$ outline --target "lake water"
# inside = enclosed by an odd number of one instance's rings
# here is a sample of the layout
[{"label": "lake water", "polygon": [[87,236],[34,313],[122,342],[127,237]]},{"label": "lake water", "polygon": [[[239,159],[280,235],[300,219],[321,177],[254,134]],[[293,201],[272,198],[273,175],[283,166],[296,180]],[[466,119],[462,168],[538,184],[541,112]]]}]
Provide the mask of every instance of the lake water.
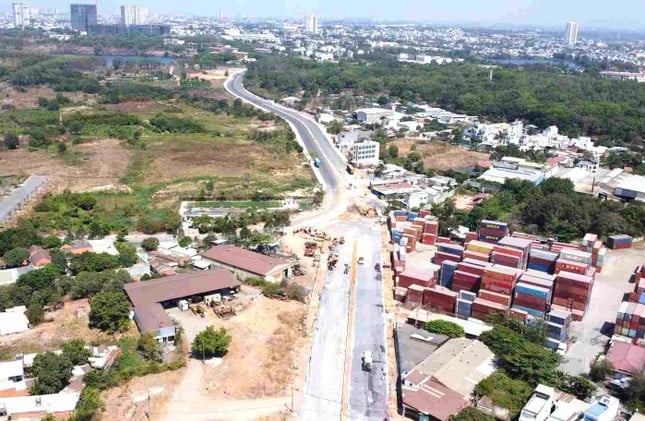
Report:
[{"label": "lake water", "polygon": [[509,58],[507,59],[487,59],[484,61],[491,63],[496,63],[506,65],[513,65],[518,66],[525,65],[540,64],[563,65],[577,70],[583,68],[574,62],[569,60],[549,59],[525,58]]},{"label": "lake water", "polygon": [[113,67],[114,60],[121,60],[125,62],[129,62],[148,61],[157,62],[163,64],[171,64],[176,60],[172,57],[154,56],[142,56],[122,55],[124,56],[116,55],[96,55],[92,57],[95,57],[104,60],[105,64],[109,67]]}]

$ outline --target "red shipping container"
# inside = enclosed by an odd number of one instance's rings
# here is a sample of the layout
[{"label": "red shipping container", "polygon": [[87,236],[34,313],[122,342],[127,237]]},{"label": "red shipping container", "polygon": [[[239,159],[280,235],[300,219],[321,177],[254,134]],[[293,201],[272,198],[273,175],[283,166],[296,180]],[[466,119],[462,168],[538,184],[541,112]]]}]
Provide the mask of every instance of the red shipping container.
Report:
[{"label": "red shipping container", "polygon": [[519,258],[523,257],[523,252],[524,251],[513,248],[504,246],[496,245],[492,248],[494,252],[501,253],[507,255],[511,255]]},{"label": "red shipping container", "polygon": [[565,271],[585,275],[588,266],[585,264],[566,260],[562,259],[558,259],[556,262],[556,268],[555,272],[558,273],[561,271]]},{"label": "red shipping container", "polygon": [[423,229],[424,233],[428,233],[436,235],[438,235],[439,226],[438,222],[434,221],[426,221]]},{"label": "red shipping container", "polygon": [[464,253],[464,258],[468,258],[477,260],[485,262],[489,262],[489,255],[482,253],[469,250],[465,250]]},{"label": "red shipping container", "polygon": [[450,239],[447,237],[438,236],[437,239],[437,243],[451,243]]},{"label": "red shipping container", "polygon": [[484,273],[484,267],[462,261],[458,264],[457,269],[458,270],[463,272],[467,272],[481,277]]},{"label": "red shipping container", "polygon": [[442,252],[436,252],[433,258],[433,263],[439,265],[444,261],[447,260],[458,262],[460,261],[460,257],[456,255],[448,253]]},{"label": "red shipping container", "polygon": [[423,296],[423,305],[441,309],[450,312],[454,312],[456,301],[459,294],[446,288],[437,286],[438,287],[424,289]]},{"label": "red shipping container", "polygon": [[423,217],[418,217],[413,220],[413,225],[421,226],[423,230],[423,227],[426,221],[425,220]]},{"label": "red shipping container", "polygon": [[468,232],[467,234],[466,232],[465,242],[467,243],[473,240],[477,240],[478,238],[478,236],[476,232]]},{"label": "red shipping container", "polygon": [[436,241],[436,236],[432,234],[424,233],[422,237],[422,243],[428,245],[434,245]]},{"label": "red shipping container", "polygon": [[430,287],[436,284],[436,273],[425,273],[407,270],[400,274],[399,275],[399,279],[398,286],[407,288],[414,284],[419,285],[423,287]]},{"label": "red shipping container", "polygon": [[430,210],[425,209],[421,209],[419,212],[419,217],[423,218],[427,216],[431,215],[431,214]]},{"label": "red shipping container", "polygon": [[510,306],[511,302],[511,296],[487,290],[481,289],[479,292],[479,297],[483,299],[501,304],[506,306]]},{"label": "red shipping container", "polygon": [[408,289],[407,297],[406,301],[415,304],[421,305],[423,301],[423,297],[424,289],[426,288],[416,285],[411,285]]}]

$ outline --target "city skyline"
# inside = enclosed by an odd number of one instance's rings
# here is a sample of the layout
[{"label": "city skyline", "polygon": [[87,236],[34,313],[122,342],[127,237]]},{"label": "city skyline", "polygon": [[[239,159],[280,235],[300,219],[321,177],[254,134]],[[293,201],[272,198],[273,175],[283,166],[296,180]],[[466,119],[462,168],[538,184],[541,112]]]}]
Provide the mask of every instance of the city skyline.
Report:
[{"label": "city skyline", "polygon": [[[454,24],[477,24],[481,25],[502,24],[520,26],[560,27],[568,21],[577,21],[581,29],[602,28],[625,29],[645,29],[645,3],[635,0],[617,0],[611,3],[574,0],[568,2],[527,0],[457,0],[447,3],[430,4],[422,0],[403,0],[392,5],[384,4],[375,9],[373,3],[365,0],[358,0],[352,3],[342,3],[336,0],[324,2],[317,0],[298,1],[294,0],[235,0],[226,4],[218,3],[206,6],[199,0],[185,0],[179,8],[175,1],[139,1],[142,6],[149,8],[151,14],[165,14],[207,16],[216,17],[221,9],[225,17],[236,17],[241,15],[252,18],[264,18],[277,17],[302,19],[305,15],[314,14],[327,20],[359,18],[380,21],[411,21]],[[99,14],[119,14],[121,6],[127,2],[107,0],[99,3]],[[29,2],[31,7],[50,7],[66,11],[68,3],[60,0],[48,2]],[[5,10],[11,7],[10,3],[3,6]]]}]

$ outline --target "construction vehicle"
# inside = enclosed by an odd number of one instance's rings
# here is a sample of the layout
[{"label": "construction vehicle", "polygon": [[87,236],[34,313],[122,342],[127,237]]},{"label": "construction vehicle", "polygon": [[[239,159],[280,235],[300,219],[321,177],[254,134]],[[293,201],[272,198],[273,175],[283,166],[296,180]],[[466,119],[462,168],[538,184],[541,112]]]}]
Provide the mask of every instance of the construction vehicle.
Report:
[{"label": "construction vehicle", "polygon": [[338,261],[338,260],[337,256],[329,254],[331,255],[328,256],[327,265],[329,271],[334,270],[336,266]]},{"label": "construction vehicle", "polygon": [[199,304],[190,304],[189,308],[193,314],[198,315],[203,318],[205,317],[205,312],[203,306]]},{"label": "construction vehicle", "polygon": [[351,164],[347,164],[346,169],[346,171],[350,174],[355,174],[356,168]]},{"label": "construction vehicle", "polygon": [[306,275],[306,271],[299,265],[295,265],[293,268],[293,272],[292,270],[294,276],[302,276]]},{"label": "construction vehicle", "polygon": [[361,360],[362,362],[362,369],[365,371],[371,371],[373,366],[373,358],[372,351],[370,350],[365,350],[363,353]]},{"label": "construction vehicle", "polygon": [[304,247],[304,256],[310,257],[314,256],[316,250],[318,246],[316,242],[312,241],[306,241]]},{"label": "construction vehicle", "polygon": [[233,305],[227,304],[219,304],[215,305],[211,305],[214,312],[218,317],[223,318],[231,317],[235,315],[236,313],[235,309]]}]

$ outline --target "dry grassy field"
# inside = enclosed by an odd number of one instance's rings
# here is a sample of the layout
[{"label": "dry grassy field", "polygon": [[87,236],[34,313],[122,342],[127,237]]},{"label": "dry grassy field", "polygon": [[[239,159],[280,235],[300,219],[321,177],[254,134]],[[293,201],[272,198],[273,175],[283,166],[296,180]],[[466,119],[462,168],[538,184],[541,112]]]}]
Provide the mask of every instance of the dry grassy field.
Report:
[{"label": "dry grassy field", "polygon": [[484,160],[488,159],[489,154],[477,152],[469,151],[460,147],[441,141],[431,141],[429,142],[404,139],[398,140],[391,143],[399,148],[399,155],[404,155],[410,152],[413,145],[416,145],[416,151],[420,153],[423,157],[423,163],[425,168],[441,170],[453,169],[476,165],[479,160]]}]

